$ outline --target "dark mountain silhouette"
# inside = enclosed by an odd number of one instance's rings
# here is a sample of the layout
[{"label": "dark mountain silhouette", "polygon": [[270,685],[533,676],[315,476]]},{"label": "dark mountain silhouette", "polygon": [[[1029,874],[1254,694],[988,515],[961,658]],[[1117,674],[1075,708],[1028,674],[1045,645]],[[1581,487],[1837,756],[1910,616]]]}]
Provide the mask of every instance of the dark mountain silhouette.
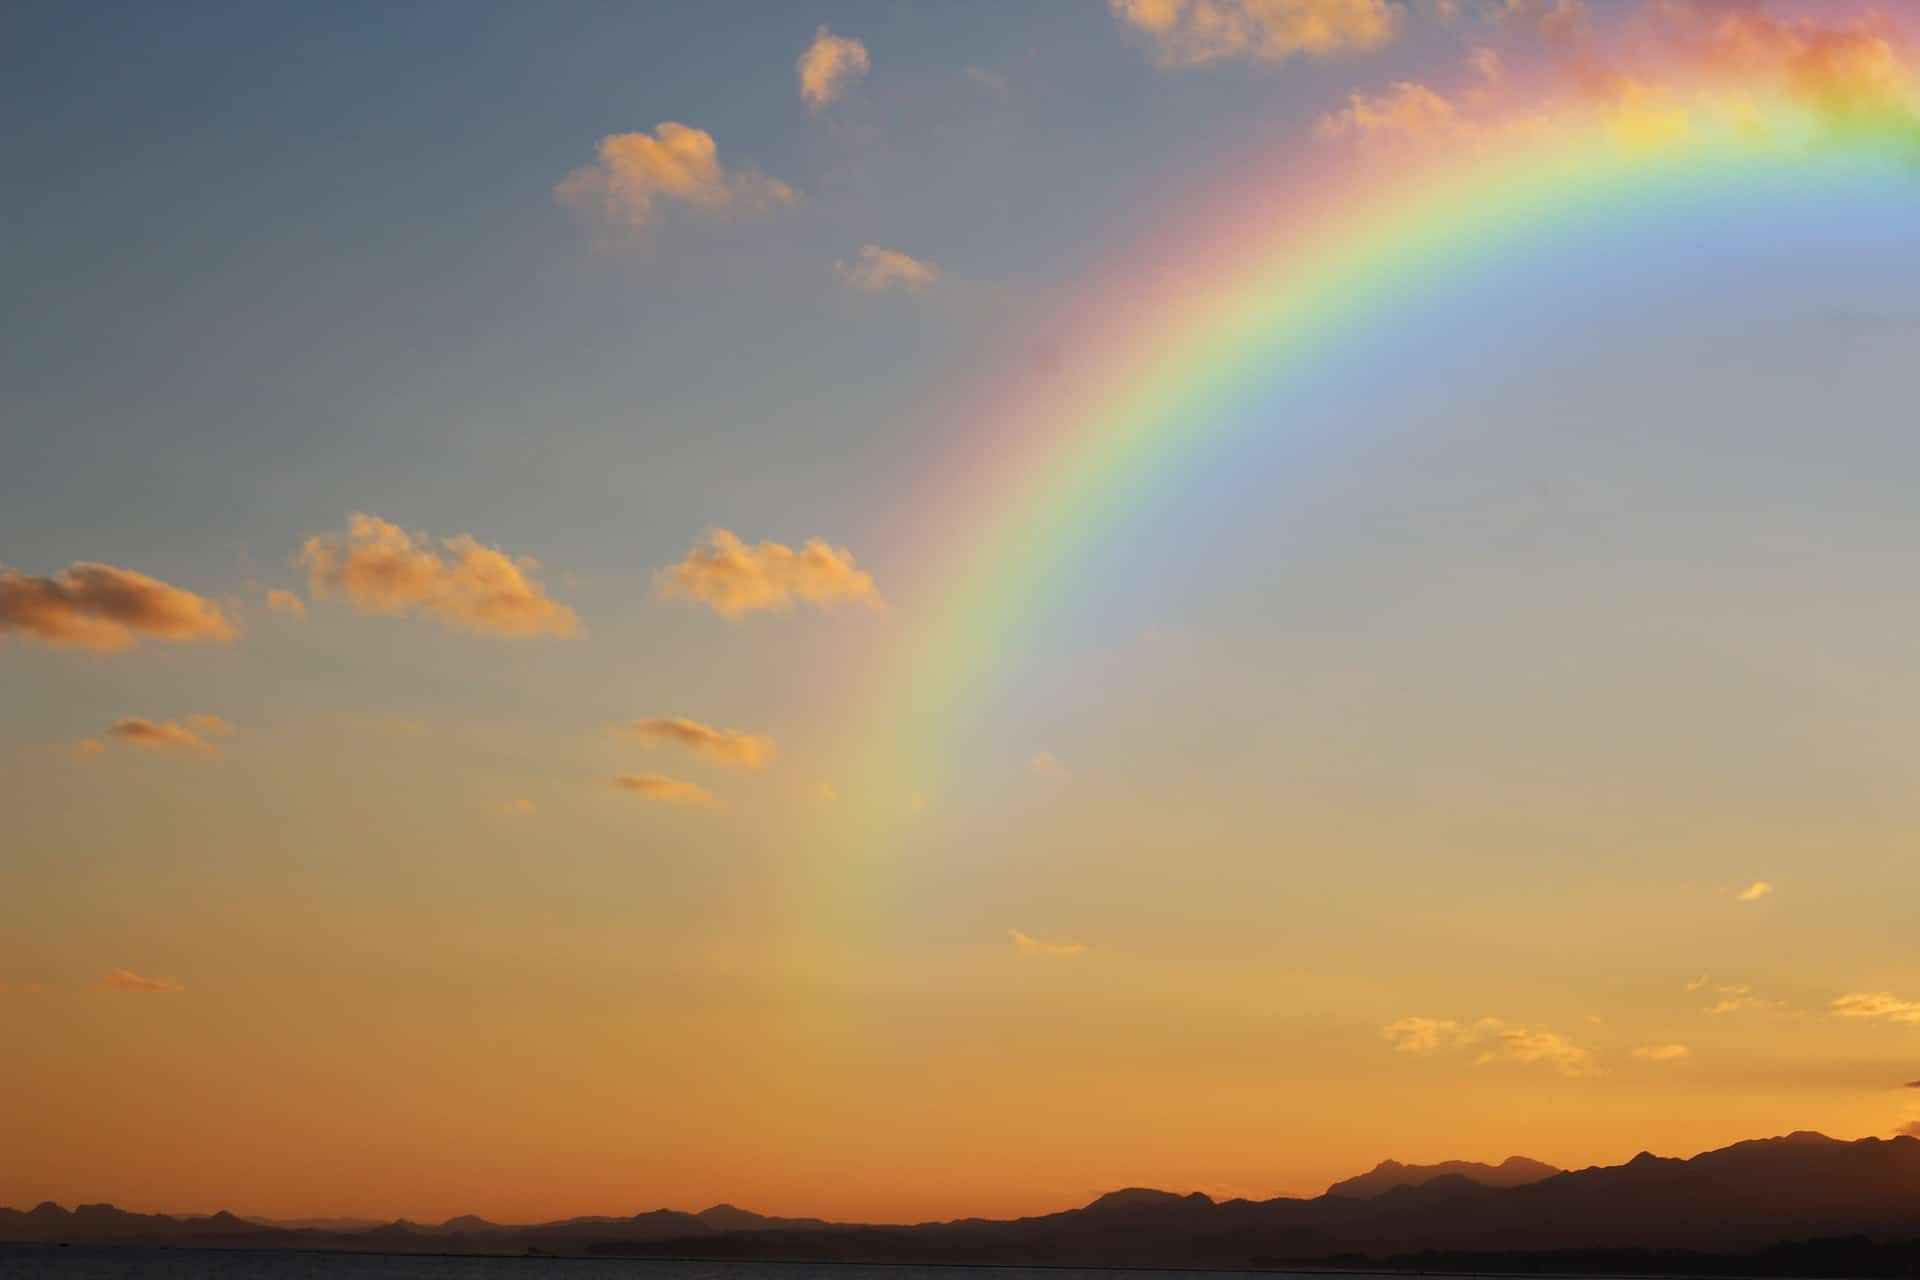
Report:
[{"label": "dark mountain silhouette", "polygon": [[1372,1199],[1396,1188],[1418,1186],[1442,1177],[1457,1176],[1484,1186],[1505,1188],[1539,1181],[1561,1172],[1556,1166],[1514,1155],[1497,1165],[1463,1161],[1449,1161],[1432,1165],[1405,1165],[1393,1160],[1385,1160],[1367,1173],[1335,1183],[1328,1189],[1327,1195]]},{"label": "dark mountain silhouette", "polygon": [[194,1218],[128,1213],[107,1205],[0,1210],[0,1241],[264,1248],[411,1250],[841,1261],[1002,1263],[1249,1268],[1305,1263],[1469,1270],[1780,1274],[1920,1275],[1920,1139],[1842,1141],[1798,1132],[1675,1160],[1644,1153],[1623,1165],[1544,1173],[1537,1162],[1514,1159],[1497,1166],[1457,1162],[1419,1168],[1386,1163],[1317,1197],[1225,1201],[1142,1188],[1114,1191],[1078,1209],[1006,1221],[975,1219],[907,1226],[874,1226],[764,1217],[723,1203],[696,1214],[670,1210],[513,1226],[464,1215],[434,1226],[400,1220],[367,1229],[329,1230],[249,1222],[226,1213]]}]

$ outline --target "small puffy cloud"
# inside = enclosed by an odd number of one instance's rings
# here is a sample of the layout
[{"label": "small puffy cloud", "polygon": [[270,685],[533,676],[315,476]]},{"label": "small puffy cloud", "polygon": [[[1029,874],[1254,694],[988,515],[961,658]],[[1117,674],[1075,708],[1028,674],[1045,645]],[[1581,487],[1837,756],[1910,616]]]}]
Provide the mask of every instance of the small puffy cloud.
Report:
[{"label": "small puffy cloud", "polygon": [[1057,760],[1051,753],[1042,751],[1030,758],[1027,765],[1029,771],[1037,775],[1048,776],[1054,775],[1060,772],[1060,766]]},{"label": "small puffy cloud", "polygon": [[1682,1060],[1691,1056],[1690,1047],[1679,1044],[1643,1045],[1634,1049],[1631,1054],[1636,1058],[1654,1062],[1673,1062]]},{"label": "small puffy cloud", "polygon": [[557,201],[597,216],[612,225],[639,229],[655,219],[663,199],[697,213],[716,216],[757,215],[793,202],[796,194],[788,184],[750,170],[730,172],[719,163],[714,138],[703,130],[665,121],[652,134],[637,132],[609,135],[599,140],[597,163],[573,170],[554,188]]},{"label": "small puffy cloud", "polygon": [[1402,6],[1385,0],[1108,0],[1113,17],[1147,39],[1162,66],[1193,66],[1228,57],[1277,62],[1301,53],[1322,56],[1366,52],[1388,44],[1397,32]]},{"label": "small puffy cloud", "polygon": [[1510,1023],[1498,1018],[1484,1018],[1464,1025],[1453,1019],[1407,1017],[1387,1025],[1382,1032],[1396,1051],[1425,1057],[1443,1050],[1475,1051],[1472,1064],[1479,1066],[1502,1061],[1550,1066],[1564,1075],[1578,1077],[1594,1073],[1592,1053],[1552,1030]]},{"label": "small puffy cloud", "polygon": [[1771,895],[1775,892],[1775,887],[1769,882],[1759,879],[1736,894],[1737,899],[1742,902],[1754,902]]},{"label": "small puffy cloud", "polygon": [[267,606],[274,611],[284,613],[296,618],[304,618],[306,614],[306,607],[304,602],[297,594],[281,589],[273,589],[267,592]]},{"label": "small puffy cloud", "polygon": [[1336,112],[1321,114],[1316,123],[1316,134],[1324,140],[1352,135],[1365,138],[1390,136],[1425,140],[1450,132],[1455,126],[1455,107],[1445,97],[1418,83],[1403,81],[1394,84],[1388,93],[1378,96],[1351,93],[1346,107]]},{"label": "small puffy cloud", "polygon": [[757,769],[771,763],[777,755],[774,740],[766,734],[717,729],[686,718],[673,717],[640,720],[618,727],[617,731],[655,745],[668,744],[682,747],[725,765]]},{"label": "small puffy cloud", "polygon": [[870,56],[864,43],[857,39],[834,36],[826,25],[818,28],[812,43],[797,60],[796,71],[800,95],[810,111],[819,111],[840,97],[870,70]]},{"label": "small puffy cloud", "polygon": [[1843,995],[1832,1002],[1831,1011],[1834,1016],[1867,1019],[1881,1019],[1900,1023],[1920,1025],[1920,1002],[1900,999],[1887,992],[1856,992]]},{"label": "small puffy cloud", "polygon": [[496,806],[496,813],[502,816],[511,817],[517,817],[531,815],[534,811],[534,806],[531,801],[524,798],[503,802]]},{"label": "small puffy cloud", "polygon": [[796,600],[821,608],[856,601],[877,608],[881,599],[871,575],[856,568],[850,551],[813,538],[797,550],[779,543],[762,542],[751,547],[723,528],[710,533],[708,547],[695,547],[681,563],[660,571],[655,580],[661,595],[701,601],[731,620],[755,611],[789,611]]},{"label": "small puffy cloud", "polygon": [[224,729],[215,732],[231,732],[231,726],[217,717],[195,716],[189,718],[190,727],[174,721],[154,721],[141,717],[123,717],[110,725],[110,735],[131,745],[149,750],[184,750],[211,751],[212,747],[196,728],[205,731],[202,721],[218,722]]},{"label": "small puffy cloud", "polygon": [[918,292],[937,284],[941,277],[941,270],[932,263],[916,259],[906,254],[869,244],[861,248],[858,262],[850,264],[843,260],[835,262],[835,272],[845,287],[874,294],[896,287],[911,292]]},{"label": "small puffy cloud", "polygon": [[713,798],[710,792],[695,783],[662,775],[623,773],[615,776],[613,782],[616,787],[634,794],[672,804],[684,806],[703,806],[711,803]]},{"label": "small puffy cloud", "polygon": [[1083,954],[1086,950],[1085,944],[1076,943],[1058,943],[1043,941],[1029,936],[1017,929],[1009,929],[1009,935],[1015,946],[1022,954],[1033,956],[1073,956]]},{"label": "small puffy cloud", "polygon": [[577,635],[580,629],[573,610],[552,600],[534,574],[538,562],[509,556],[466,535],[436,541],[425,534],[413,534],[376,516],[355,512],[345,534],[316,535],[305,542],[297,560],[308,570],[310,590],[315,597],[343,596],[361,613],[391,615],[411,612],[435,617],[447,625],[498,635]]},{"label": "small puffy cloud", "polygon": [[181,983],[171,978],[148,978],[124,969],[117,968],[94,984],[95,991],[133,993],[176,993],[185,990]]},{"label": "small puffy cloud", "polygon": [[175,642],[231,641],[237,633],[218,607],[206,598],[140,573],[103,564],[81,562],[53,576],[33,576],[0,565],[0,636],[15,632],[48,646],[106,652],[125,650],[146,636]]}]

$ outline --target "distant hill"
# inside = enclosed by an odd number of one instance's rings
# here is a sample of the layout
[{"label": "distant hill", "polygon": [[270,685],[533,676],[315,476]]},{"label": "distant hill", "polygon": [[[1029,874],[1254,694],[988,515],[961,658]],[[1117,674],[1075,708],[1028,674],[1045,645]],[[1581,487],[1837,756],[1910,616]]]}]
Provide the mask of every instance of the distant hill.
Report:
[{"label": "distant hill", "polygon": [[1431,1165],[1406,1165],[1393,1160],[1384,1160],[1367,1173],[1335,1183],[1326,1191],[1329,1196],[1373,1199],[1397,1188],[1419,1186],[1440,1177],[1457,1176],[1482,1186],[1505,1188],[1537,1182],[1561,1172],[1556,1166],[1514,1155],[1498,1165],[1463,1161],[1448,1161]]},{"label": "distant hill", "polygon": [[1078,1209],[1006,1221],[974,1219],[909,1226],[876,1226],[764,1217],[723,1203],[695,1214],[668,1210],[515,1226],[463,1215],[436,1226],[397,1221],[366,1229],[332,1230],[248,1222],[225,1213],[196,1218],[128,1213],[107,1205],[0,1210],[0,1241],[231,1247],[649,1256],[842,1261],[1250,1268],[1306,1263],[1473,1270],[1920,1276],[1920,1138],[1842,1140],[1796,1132],[1678,1159],[1643,1153],[1625,1164],[1561,1172],[1519,1157],[1495,1166],[1465,1162],[1413,1167],[1387,1162],[1316,1197],[1225,1201],[1142,1188],[1113,1191]]}]

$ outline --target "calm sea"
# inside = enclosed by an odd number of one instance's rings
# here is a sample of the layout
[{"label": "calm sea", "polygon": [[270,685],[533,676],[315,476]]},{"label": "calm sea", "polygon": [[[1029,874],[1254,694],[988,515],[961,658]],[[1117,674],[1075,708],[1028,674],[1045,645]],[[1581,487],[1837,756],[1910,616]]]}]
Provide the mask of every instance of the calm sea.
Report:
[{"label": "calm sea", "polygon": [[[271,1251],[217,1251],[17,1247],[0,1245],[0,1277],[53,1277],[62,1280],[118,1280],[123,1277],[204,1278],[211,1280],[257,1276],[277,1280],[392,1280],[419,1278],[430,1280],[646,1280],[1103,1280],[1151,1273],[1155,1280],[1229,1280],[1236,1273],[1163,1271],[1143,1273],[1096,1269],[1038,1268],[996,1268],[656,1260],[570,1259]],[[1287,1273],[1262,1272],[1257,1280],[1287,1280]],[[1310,1280],[1326,1280],[1323,1272]]]}]

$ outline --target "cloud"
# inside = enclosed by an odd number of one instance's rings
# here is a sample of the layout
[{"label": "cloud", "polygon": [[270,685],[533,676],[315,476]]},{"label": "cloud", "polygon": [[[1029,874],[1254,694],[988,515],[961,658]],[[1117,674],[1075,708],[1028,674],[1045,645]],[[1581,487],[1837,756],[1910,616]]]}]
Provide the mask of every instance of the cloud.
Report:
[{"label": "cloud", "polygon": [[534,813],[534,804],[528,799],[516,799],[509,801],[503,802],[496,806],[496,812],[502,816],[513,817],[526,816]]},{"label": "cloud", "polygon": [[1903,1124],[1895,1133],[1896,1137],[1920,1138],[1920,1119]]},{"label": "cloud", "polygon": [[713,797],[706,789],[692,782],[655,774],[623,774],[614,775],[613,782],[616,787],[641,796],[681,806],[700,806],[712,803]]},{"label": "cloud", "polygon": [[843,260],[835,262],[835,272],[845,287],[865,292],[876,293],[892,288],[899,288],[911,292],[920,292],[939,282],[942,272],[934,264],[916,259],[906,254],[869,244],[861,249],[858,263],[850,264]]},{"label": "cloud", "polygon": [[871,65],[867,48],[861,40],[834,36],[825,24],[818,28],[813,41],[797,60],[796,69],[800,95],[810,111],[819,111],[840,97],[869,71]]},{"label": "cloud", "polygon": [[604,136],[597,145],[598,162],[573,170],[554,187],[556,200],[594,215],[613,225],[639,229],[655,219],[661,200],[673,201],[693,213],[714,216],[749,216],[763,214],[796,200],[794,190],[785,183],[750,170],[729,172],[719,163],[714,138],[705,131],[673,122],[660,123],[653,134],[634,132]]},{"label": "cloud", "polygon": [[1747,994],[1737,994],[1725,998],[1706,1008],[1708,1014],[1717,1016],[1744,1011],[1770,1011],[1783,1009],[1786,1005],[1784,1001],[1759,997]]},{"label": "cloud", "polygon": [[52,647],[108,652],[125,650],[146,636],[176,642],[231,641],[237,633],[215,604],[201,596],[137,572],[97,563],[81,562],[54,576],[31,576],[0,565],[0,636],[15,632]]},{"label": "cloud", "polygon": [[345,535],[329,534],[308,538],[297,559],[308,570],[310,591],[315,597],[344,596],[360,613],[394,615],[412,612],[436,617],[448,625],[496,635],[577,635],[581,631],[573,610],[548,598],[544,585],[532,576],[538,563],[527,558],[513,558],[466,535],[438,540],[445,557],[426,533],[412,534],[376,516],[354,512]]},{"label": "cloud", "polygon": [[839,797],[835,788],[830,783],[822,782],[816,786],[816,799],[823,804],[832,804],[837,802]]},{"label": "cloud", "polygon": [[716,729],[686,718],[674,717],[642,720],[618,727],[617,731],[657,745],[664,743],[680,746],[726,765],[757,769],[771,763],[777,755],[774,739],[765,734]]},{"label": "cloud", "polygon": [[[124,717],[115,721],[108,731],[110,735],[137,747],[150,750],[172,750],[179,749],[211,751],[213,747],[201,736],[201,732],[230,733],[233,727],[216,716],[190,716],[188,726],[172,721],[155,722],[141,717]],[[222,726],[216,730],[209,727],[215,724]]]},{"label": "cloud", "polygon": [[1016,929],[1009,929],[1009,935],[1016,947],[1022,954],[1036,956],[1072,956],[1082,954],[1086,951],[1085,945],[1078,943],[1052,943],[1033,938]]},{"label": "cloud", "polygon": [[304,601],[294,593],[279,589],[269,590],[266,598],[268,607],[272,610],[288,614],[293,617],[303,619],[306,615],[306,607]]},{"label": "cloud", "polygon": [[1642,1046],[1634,1049],[1631,1055],[1642,1060],[1657,1062],[1673,1062],[1689,1058],[1692,1052],[1688,1046],[1677,1044],[1663,1044]]},{"label": "cloud", "polygon": [[81,740],[74,745],[73,752],[76,758],[84,759],[102,754],[107,750],[105,744],[96,739],[89,738]]},{"label": "cloud", "polygon": [[1570,1077],[1590,1075],[1595,1069],[1591,1053],[1550,1029],[1513,1024],[1498,1018],[1482,1018],[1467,1026],[1451,1019],[1407,1017],[1385,1026],[1382,1035],[1393,1042],[1394,1050],[1423,1057],[1443,1050],[1478,1050],[1472,1060],[1476,1067],[1502,1061],[1547,1065]]},{"label": "cloud", "polygon": [[185,990],[181,983],[171,978],[147,978],[127,970],[117,968],[93,985],[95,991],[135,993],[177,993]]},{"label": "cloud", "polygon": [[660,594],[700,601],[731,620],[759,610],[786,612],[799,600],[820,608],[854,600],[876,608],[881,600],[871,575],[855,568],[851,552],[813,538],[797,551],[783,544],[764,542],[750,547],[726,529],[715,529],[709,534],[710,547],[695,547],[681,563],[659,572],[655,580]]},{"label": "cloud", "polygon": [[963,72],[970,80],[996,94],[1004,96],[1009,91],[1010,83],[1006,74],[992,69],[974,65],[963,66]]},{"label": "cloud", "polygon": [[1502,20],[1531,26],[1540,34],[1549,38],[1561,38],[1579,34],[1584,24],[1586,15],[1583,0],[1506,0],[1504,8],[1498,11]]},{"label": "cloud", "polygon": [[232,723],[216,715],[200,713],[188,716],[187,724],[203,733],[208,733],[218,736],[228,736],[237,731]]},{"label": "cloud", "polygon": [[1278,62],[1300,53],[1323,56],[1371,51],[1389,43],[1397,33],[1402,7],[1387,0],[1109,0],[1110,11],[1119,22],[1148,38],[1158,64],[1171,67],[1193,66],[1223,58],[1247,58]]},{"label": "cloud", "polygon": [[1057,760],[1051,753],[1042,751],[1030,758],[1027,765],[1029,771],[1037,775],[1048,776],[1054,775],[1060,772],[1060,766]]},{"label": "cloud", "polygon": [[1915,1080],[1908,1083],[1902,1087],[1914,1089],[1920,1089],[1920,1080]]},{"label": "cloud", "polygon": [[1757,901],[1774,893],[1776,888],[1769,882],[1762,880],[1758,880],[1736,894],[1737,899],[1742,902],[1752,902]]},{"label": "cloud", "polygon": [[1418,83],[1402,81],[1394,84],[1387,94],[1371,97],[1357,92],[1349,95],[1348,106],[1336,112],[1321,114],[1316,123],[1316,137],[1330,139],[1350,135],[1369,137],[1390,135],[1409,138],[1426,139],[1452,131],[1456,123],[1455,108],[1445,97]]},{"label": "cloud", "polygon": [[1851,1018],[1882,1019],[1900,1023],[1920,1025],[1920,1001],[1901,1000],[1886,992],[1856,992],[1843,995],[1832,1002],[1831,1009],[1834,1016]]}]

